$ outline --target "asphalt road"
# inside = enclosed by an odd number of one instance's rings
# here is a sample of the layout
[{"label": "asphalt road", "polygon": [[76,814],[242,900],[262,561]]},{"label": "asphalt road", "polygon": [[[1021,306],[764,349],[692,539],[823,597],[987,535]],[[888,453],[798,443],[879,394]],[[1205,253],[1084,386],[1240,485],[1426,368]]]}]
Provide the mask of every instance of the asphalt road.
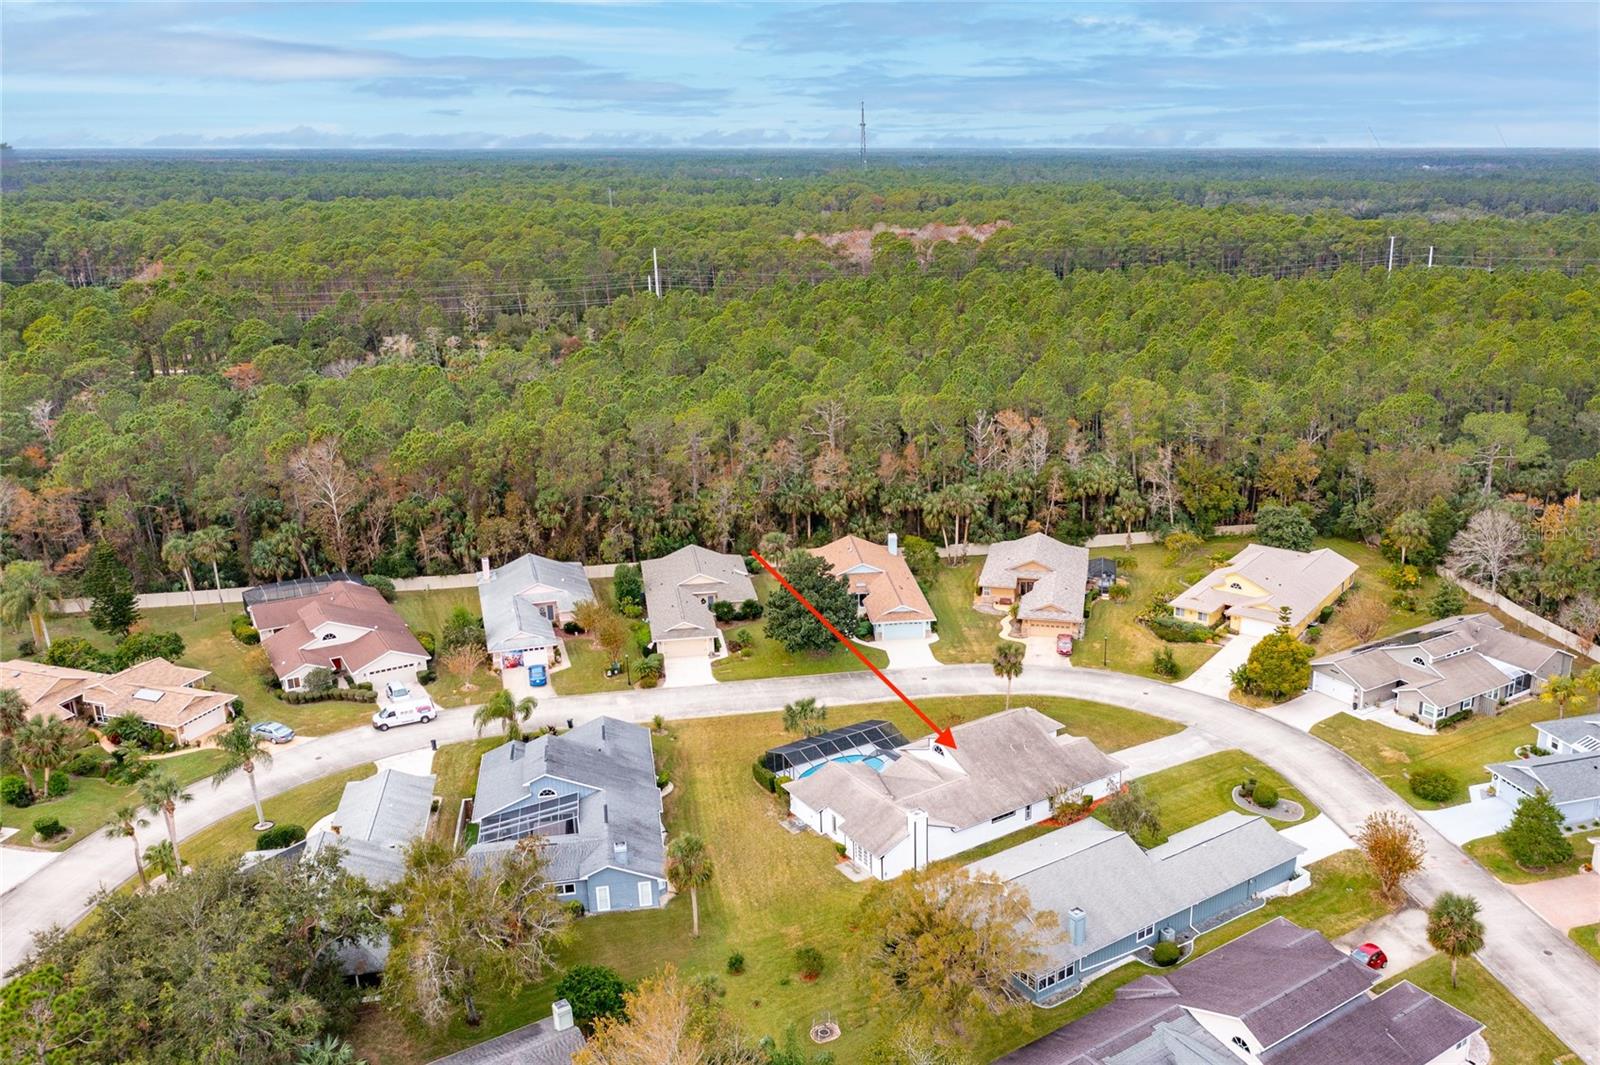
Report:
[{"label": "asphalt road", "polygon": [[[1428,861],[1424,871],[1407,885],[1412,898],[1424,907],[1446,889],[1475,895],[1482,905],[1487,940],[1478,957],[1526,1007],[1538,1016],[1587,1063],[1600,1065],[1600,966],[1446,839],[1360,765],[1340,751],[1280,721],[1211,696],[1136,677],[1090,669],[1033,667],[1018,680],[1015,702],[1025,703],[1027,693],[1077,697],[1130,707],[1201,729],[1223,747],[1237,747],[1269,763],[1296,783],[1342,830],[1353,835],[1367,815],[1379,809],[1396,809],[1412,819],[1427,844]],[[645,723],[658,714],[670,719],[725,715],[776,709],[797,697],[810,695],[829,705],[883,700],[889,694],[875,678],[866,672],[792,678],[772,678],[689,689],[655,689],[552,698],[534,714],[533,724],[586,720],[604,714]],[[70,848],[62,857],[0,899],[0,962],[7,970],[24,959],[34,930],[74,921],[87,911],[87,899],[100,885],[113,886],[132,874],[127,842],[96,835]],[[364,728],[315,738],[281,749],[272,768],[258,772],[264,798],[330,773],[415,748],[433,738],[443,744],[473,737],[469,708],[448,712],[434,723],[379,734]],[[893,680],[912,698],[1004,692],[989,665],[956,665],[892,671]],[[250,804],[246,783],[236,777],[215,790],[202,781],[178,815],[180,835],[190,834]],[[162,839],[158,824],[142,834],[141,843]]]}]

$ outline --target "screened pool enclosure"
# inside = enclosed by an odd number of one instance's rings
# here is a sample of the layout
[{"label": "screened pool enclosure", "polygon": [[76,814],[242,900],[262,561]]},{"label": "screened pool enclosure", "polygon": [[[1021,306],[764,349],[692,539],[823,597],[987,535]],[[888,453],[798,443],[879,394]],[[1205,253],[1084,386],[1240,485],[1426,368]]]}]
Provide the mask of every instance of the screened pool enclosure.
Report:
[{"label": "screened pool enclosure", "polygon": [[771,749],[764,754],[762,764],[774,774],[798,779],[828,761],[865,761],[876,770],[885,762],[898,757],[896,749],[906,744],[907,740],[895,726],[883,720],[867,720],[824,732]]}]

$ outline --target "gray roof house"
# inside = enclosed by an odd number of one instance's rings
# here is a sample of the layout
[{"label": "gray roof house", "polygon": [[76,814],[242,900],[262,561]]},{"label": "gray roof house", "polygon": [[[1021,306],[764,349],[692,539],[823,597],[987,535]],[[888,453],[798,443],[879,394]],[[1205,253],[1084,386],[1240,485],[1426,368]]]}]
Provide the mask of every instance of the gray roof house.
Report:
[{"label": "gray roof house", "polygon": [[1578,718],[1536,722],[1537,744],[1551,754],[1487,765],[1498,797],[1513,804],[1543,790],[1571,825],[1600,820],[1600,718]]},{"label": "gray roof house", "polygon": [[1165,844],[1145,852],[1127,835],[1092,819],[1083,820],[972,864],[968,870],[1026,889],[1034,910],[1054,912],[1061,933],[1044,947],[1042,959],[1033,971],[1016,975],[1018,989],[1036,1002],[1054,998],[1162,939],[1184,941],[1264,904],[1263,896],[1297,878],[1297,859],[1304,850],[1261,819],[1230,811],[1172,836]]},{"label": "gray roof house", "polygon": [[1141,977],[1117,989],[1115,1001],[1000,1059],[1002,1065],[1236,1065],[1240,1061],[1256,1065],[1465,1065],[1473,1038],[1484,1029],[1481,1023],[1405,980],[1376,996],[1370,991],[1380,974],[1356,963],[1321,935],[1278,918],[1178,968]]},{"label": "gray roof house", "polygon": [[478,841],[469,851],[469,859],[481,862],[516,846],[520,839],[537,836],[545,843],[549,877],[559,898],[578,900],[590,913],[658,907],[666,890],[664,828],[649,729],[643,726],[603,716],[561,734],[509,742],[486,753],[481,760],[473,812]]},{"label": "gray roof house", "polygon": [[477,586],[488,651],[501,667],[505,655],[545,650],[558,644],[555,625],[571,619],[577,603],[595,598],[582,564],[556,561],[530,553],[492,570],[485,557]]},{"label": "gray roof house", "polygon": [[710,605],[720,600],[737,603],[758,597],[742,556],[716,552],[690,544],[662,558],[645,560],[641,565],[651,637],[665,656],[712,653],[712,643],[718,632]]},{"label": "gray roof house", "polygon": [[426,831],[432,807],[436,778],[383,769],[373,776],[346,784],[338,807],[326,830],[313,832],[304,843],[307,858],[326,848],[335,847],[341,851],[341,866],[380,887],[399,881],[404,873],[406,848]]},{"label": "gray roof house", "polygon": [[809,768],[799,778],[785,783],[792,814],[812,829],[844,845],[851,859],[876,879],[889,879],[997,838],[1049,816],[1053,799],[1070,793],[1100,798],[1121,786],[1122,763],[1101,753],[1089,739],[1062,734],[1062,725],[1033,708],[1021,707],[953,726],[954,750],[927,736],[868,758],[854,752]]},{"label": "gray roof house", "polygon": [[1018,539],[991,544],[978,579],[979,603],[1000,608],[1016,604],[1016,616],[1023,635],[1080,635],[1084,619],[1084,601],[1089,578],[1089,556],[1085,548],[1065,544],[1041,532]]},{"label": "gray roof house", "polygon": [[587,1042],[581,1030],[574,1025],[570,1004],[564,999],[557,999],[552,1006],[552,1016],[503,1034],[433,1061],[428,1065],[571,1065],[574,1056]]},{"label": "gray roof house", "polygon": [[1331,696],[1353,711],[1389,709],[1430,726],[1462,712],[1492,712],[1501,702],[1529,693],[1537,680],[1570,673],[1575,657],[1569,652],[1505,630],[1498,618],[1486,613],[1450,617],[1312,661],[1312,690]]}]

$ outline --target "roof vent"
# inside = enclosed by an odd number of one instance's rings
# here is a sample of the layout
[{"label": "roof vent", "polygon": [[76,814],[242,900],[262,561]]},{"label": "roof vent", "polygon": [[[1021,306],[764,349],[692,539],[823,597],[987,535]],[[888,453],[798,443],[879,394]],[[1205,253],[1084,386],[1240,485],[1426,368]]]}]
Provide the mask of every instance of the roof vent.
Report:
[{"label": "roof vent", "polygon": [[628,850],[627,844],[625,840],[618,840],[613,843],[613,857],[619,860],[625,860],[627,856]]},{"label": "roof vent", "polygon": [[162,693],[153,689],[145,688],[140,688],[134,692],[133,697],[142,701],[151,702],[158,702],[162,697]]}]

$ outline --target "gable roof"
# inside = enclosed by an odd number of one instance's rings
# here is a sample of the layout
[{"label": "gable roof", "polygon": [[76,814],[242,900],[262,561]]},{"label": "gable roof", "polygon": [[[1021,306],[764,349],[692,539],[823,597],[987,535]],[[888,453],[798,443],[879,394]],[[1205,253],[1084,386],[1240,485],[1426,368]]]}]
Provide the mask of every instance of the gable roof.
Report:
[{"label": "gable roof", "polygon": [[61,705],[80,692],[85,684],[105,676],[95,672],[55,666],[24,659],[14,659],[0,663],[0,687],[15,689],[27,705],[29,714],[44,714],[62,716]]},{"label": "gable roof", "polygon": [[[426,662],[427,654],[398,613],[378,590],[359,582],[335,581],[319,585],[314,593],[296,598],[268,601],[248,608],[258,629],[277,629],[261,641],[279,678],[306,667],[331,668],[333,657],[339,657],[352,672],[361,670],[384,655],[394,651]],[[314,643],[313,629],[330,622],[368,631],[354,640],[326,644]]]},{"label": "gable roof", "polygon": [[79,698],[102,707],[108,718],[131,712],[149,724],[175,729],[234,700],[234,694],[201,689],[191,686],[210,675],[210,670],[179,666],[162,658],[152,658],[113,674],[64,668],[19,659],[0,663],[0,687],[15,688],[28,706],[28,712],[57,717],[71,716],[64,706]]},{"label": "gable roof", "polygon": [[574,1054],[586,1045],[586,1038],[576,1026],[557,1031],[550,1019],[546,1018],[433,1061],[428,1065],[570,1065]]},{"label": "gable roof", "polygon": [[1549,720],[1535,723],[1535,728],[1539,731],[1547,734],[1564,743],[1587,750],[1600,750],[1600,715],[1591,715]]},{"label": "gable roof", "polygon": [[926,812],[930,823],[962,830],[1024,806],[1088,785],[1122,771],[1124,764],[1103,754],[1086,738],[1059,735],[1063,726],[1032,708],[1020,707],[952,727],[957,749],[944,748],[928,736],[908,743],[879,772],[862,763],[825,762],[814,774],[784,784],[791,795],[814,810],[831,809],[838,815],[848,836],[875,854],[883,854],[907,836],[907,814],[915,808]]},{"label": "gable roof", "polygon": [[[480,762],[473,818],[480,820],[528,798],[530,784],[543,777],[555,777],[593,790],[580,799],[577,834],[548,837],[551,880],[578,880],[610,865],[657,877],[663,875],[665,855],[662,840],[662,804],[648,728],[609,717],[599,717],[559,735],[542,735],[530,741],[511,741],[484,754]],[[514,839],[477,845],[472,850],[486,853],[516,845]],[[616,852],[618,842],[626,845],[624,853]]]},{"label": "gable roof", "polygon": [[552,645],[557,639],[550,621],[535,608],[538,603],[554,603],[559,614],[570,614],[578,602],[595,599],[593,590],[581,563],[556,561],[532,553],[528,553],[480,576],[477,587],[488,650],[494,652]]},{"label": "gable roof", "polygon": [[645,560],[641,565],[641,574],[645,588],[646,606],[652,640],[712,637],[717,632],[714,614],[697,596],[711,592],[720,601],[741,602],[758,597],[742,557],[712,551],[697,545],[688,545],[662,558]]},{"label": "gable roof", "polygon": [[[1327,547],[1307,553],[1250,543],[1225,564],[1172,599],[1170,605],[1212,615],[1220,606],[1228,616],[1249,618],[1276,624],[1281,606],[1290,608],[1291,624],[1299,625],[1358,570],[1357,565]],[[1237,574],[1263,590],[1262,596],[1225,587],[1227,577]]]},{"label": "gable roof", "polygon": [[1261,1055],[1265,1065],[1426,1065],[1444,1051],[1484,1028],[1480,1022],[1408,981],[1402,981],[1375,997],[1362,999],[1353,1007],[1340,1012],[1324,1025],[1300,1038],[1287,1040]]},{"label": "gable roof", "polygon": [[1487,765],[1490,772],[1506,780],[1529,795],[1541,789],[1550,793],[1551,801],[1558,804],[1576,802],[1600,797],[1600,751],[1567,752]]},{"label": "gable roof", "polygon": [[372,777],[346,783],[338,807],[327,830],[314,833],[306,840],[305,855],[309,858],[330,845],[342,850],[341,866],[379,886],[399,881],[404,874],[406,848],[426,830],[430,814],[436,777],[411,774],[384,768]]},{"label": "gable roof", "polygon": [[934,621],[934,614],[902,554],[890,552],[887,547],[853,535],[847,535],[809,552],[825,561],[835,576],[846,577],[853,595],[865,595],[864,606],[868,619],[874,622]]}]

